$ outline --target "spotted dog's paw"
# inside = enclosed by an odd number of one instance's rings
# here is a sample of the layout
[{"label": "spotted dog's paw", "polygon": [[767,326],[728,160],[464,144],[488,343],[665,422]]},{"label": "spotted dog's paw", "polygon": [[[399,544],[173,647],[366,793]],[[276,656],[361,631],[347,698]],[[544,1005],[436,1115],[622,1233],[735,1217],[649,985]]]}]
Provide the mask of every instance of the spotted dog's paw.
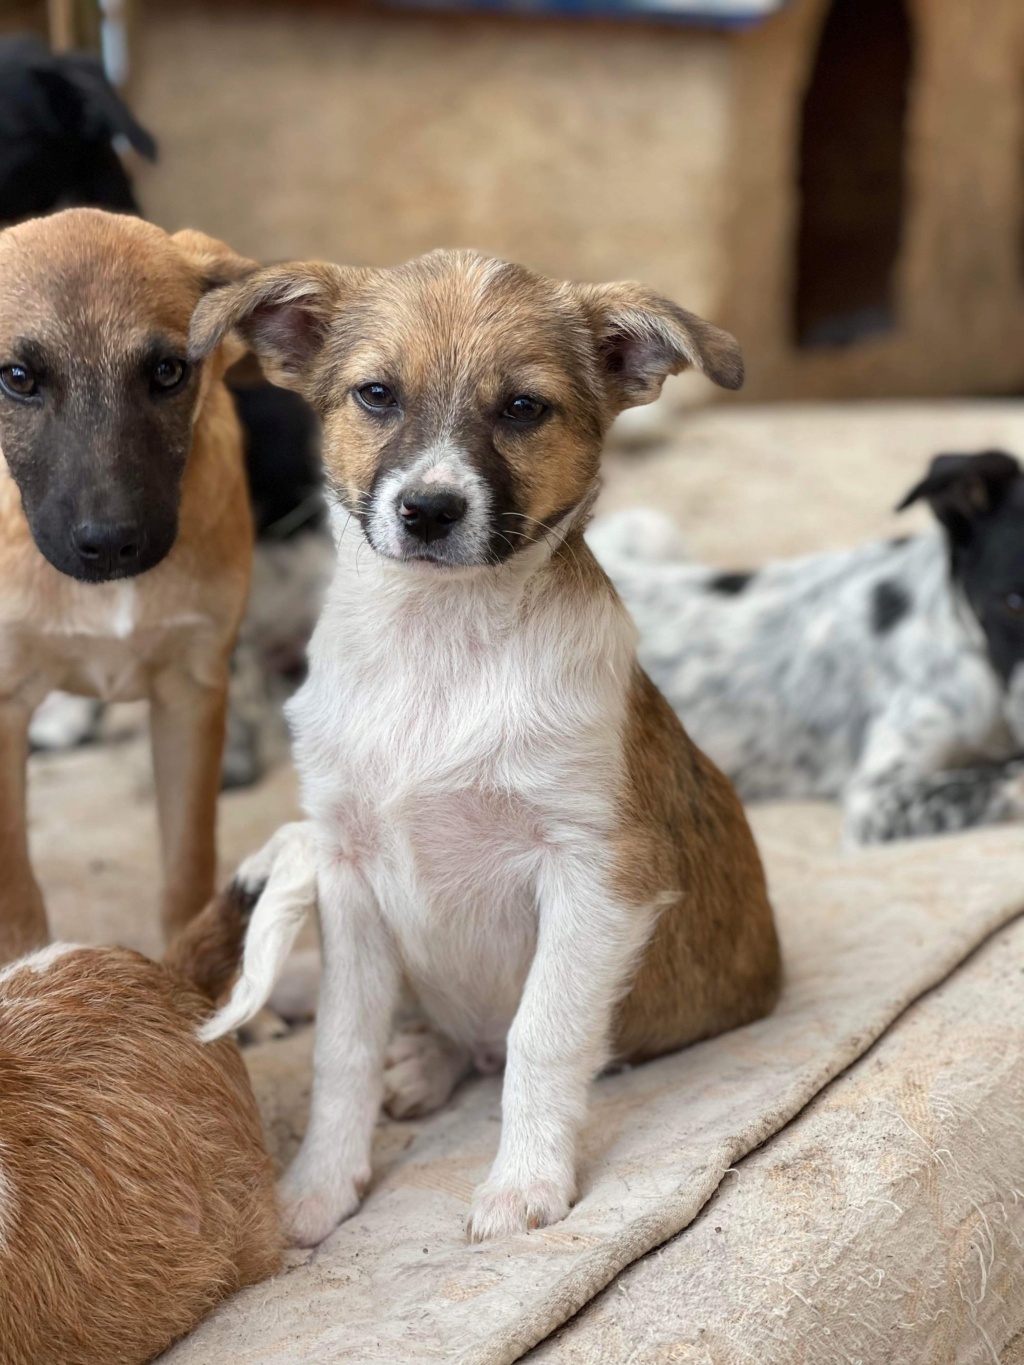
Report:
[{"label": "spotted dog's paw", "polygon": [[468,1241],[474,1242],[507,1237],[545,1227],[566,1218],[575,1193],[553,1181],[539,1180],[520,1186],[502,1184],[489,1181],[478,1187],[474,1194],[466,1226]]}]

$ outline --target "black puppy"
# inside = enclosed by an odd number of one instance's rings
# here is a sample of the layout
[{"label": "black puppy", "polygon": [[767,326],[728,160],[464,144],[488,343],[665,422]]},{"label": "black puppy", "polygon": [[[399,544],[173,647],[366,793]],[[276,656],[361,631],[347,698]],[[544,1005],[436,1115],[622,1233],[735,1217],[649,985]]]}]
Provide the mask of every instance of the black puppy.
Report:
[{"label": "black puppy", "polygon": [[140,155],[154,161],[157,150],[155,140],[140,126],[108,82],[98,59],[82,54],[54,55],[42,40],[28,35],[0,41],[0,223],[11,223],[63,207],[90,206],[131,213],[139,212],[129,179],[113,144],[114,137],[123,136]]}]

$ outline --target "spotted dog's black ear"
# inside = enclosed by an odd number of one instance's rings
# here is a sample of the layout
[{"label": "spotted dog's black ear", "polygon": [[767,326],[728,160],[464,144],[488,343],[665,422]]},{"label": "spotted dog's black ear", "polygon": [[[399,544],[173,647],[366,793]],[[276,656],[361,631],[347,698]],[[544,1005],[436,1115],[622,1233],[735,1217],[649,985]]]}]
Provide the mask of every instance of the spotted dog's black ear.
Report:
[{"label": "spotted dog's black ear", "polygon": [[920,499],[927,499],[934,515],[957,540],[967,536],[974,521],[996,510],[1016,480],[1022,476],[1021,466],[1015,458],[1002,451],[990,450],[974,454],[942,454],[933,458],[927,475],[906,494],[895,510],[902,511]]}]

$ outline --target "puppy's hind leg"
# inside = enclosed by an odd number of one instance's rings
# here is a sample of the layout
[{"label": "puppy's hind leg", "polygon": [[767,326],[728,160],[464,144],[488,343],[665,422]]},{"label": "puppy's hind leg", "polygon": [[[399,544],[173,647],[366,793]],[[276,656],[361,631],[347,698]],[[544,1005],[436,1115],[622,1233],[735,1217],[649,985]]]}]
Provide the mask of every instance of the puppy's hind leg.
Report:
[{"label": "puppy's hind leg", "polygon": [[450,1039],[432,1030],[425,1021],[410,1024],[395,1035],[386,1052],[384,1079],[384,1108],[392,1118],[401,1119],[419,1117],[435,1111],[445,1104],[458,1084],[473,1069],[469,1052]]}]

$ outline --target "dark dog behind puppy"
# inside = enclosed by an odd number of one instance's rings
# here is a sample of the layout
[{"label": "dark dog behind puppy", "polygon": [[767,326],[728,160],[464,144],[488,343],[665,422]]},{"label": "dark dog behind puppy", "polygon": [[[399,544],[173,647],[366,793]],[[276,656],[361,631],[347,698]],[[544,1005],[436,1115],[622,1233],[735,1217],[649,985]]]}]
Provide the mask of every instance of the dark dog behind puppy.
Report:
[{"label": "dark dog behind puppy", "polygon": [[132,213],[138,211],[130,180],[112,141],[123,136],[137,153],[151,160],[156,158],[156,142],[137,121],[109,83],[98,60],[86,54],[53,54],[42,40],[30,35],[0,40],[0,223],[9,223],[64,207],[91,206]]}]

